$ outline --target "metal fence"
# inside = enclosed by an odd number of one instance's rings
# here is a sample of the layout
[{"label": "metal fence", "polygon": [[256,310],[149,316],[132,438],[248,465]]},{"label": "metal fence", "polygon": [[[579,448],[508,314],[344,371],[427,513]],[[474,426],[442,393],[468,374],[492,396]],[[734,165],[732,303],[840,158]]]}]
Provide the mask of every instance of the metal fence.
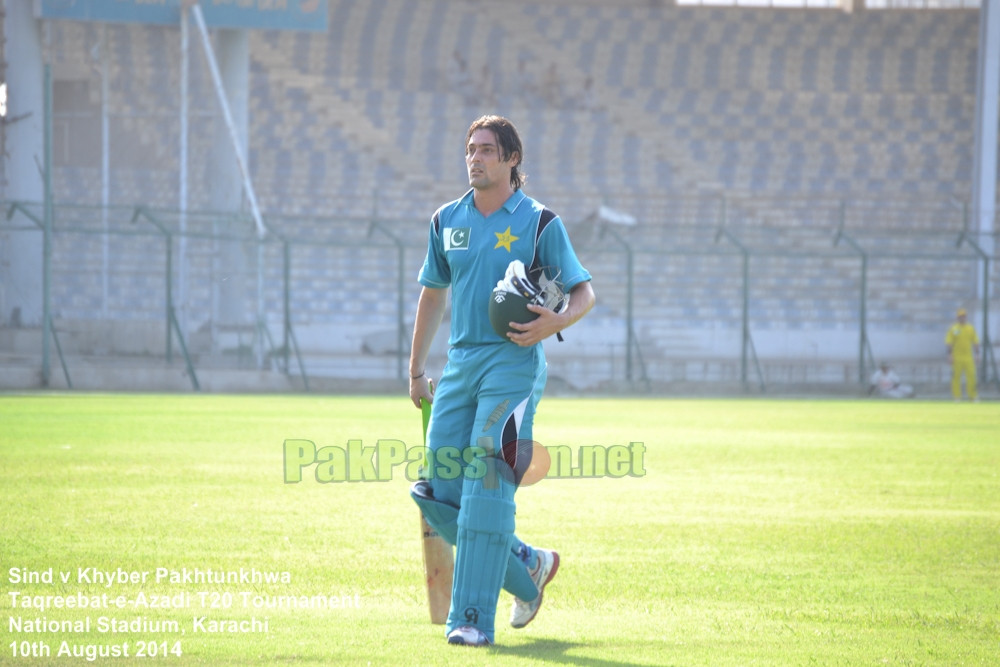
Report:
[{"label": "metal fence", "polygon": [[[865,383],[878,358],[917,360],[942,357],[944,329],[958,304],[976,313],[984,348],[982,378],[997,379],[991,332],[998,272],[987,242],[967,230],[960,208],[951,230],[942,232],[911,218],[907,230],[861,215],[862,204],[784,204],[784,223],[771,204],[720,201],[713,207],[702,202],[675,202],[674,210],[697,209],[702,214],[626,225],[599,217],[567,223],[584,263],[594,275],[599,307],[568,334],[568,343],[548,346],[556,375],[583,389],[621,385],[651,387],[682,381],[730,381],[751,388],[798,381]],[[39,203],[7,202],[1,233],[39,236],[44,279],[43,378],[51,377],[50,344],[70,385],[74,356],[124,357],[184,365],[195,389],[200,371],[223,367],[278,371],[291,375],[307,389],[320,378],[404,380],[418,287],[415,279],[426,250],[427,221],[267,217],[267,235],[260,237],[249,214],[55,204],[48,215]],[[434,358],[443,363],[445,332],[439,335]],[[793,210],[811,210],[813,221]]]}]

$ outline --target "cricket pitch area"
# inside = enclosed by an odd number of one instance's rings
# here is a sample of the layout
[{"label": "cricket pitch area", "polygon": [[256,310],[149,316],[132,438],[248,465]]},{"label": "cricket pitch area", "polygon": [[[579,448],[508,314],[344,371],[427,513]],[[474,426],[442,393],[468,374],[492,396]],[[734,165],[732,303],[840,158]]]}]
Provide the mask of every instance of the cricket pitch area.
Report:
[{"label": "cricket pitch area", "polygon": [[518,492],[517,534],[528,542],[559,551],[562,563],[535,621],[520,631],[507,626],[510,594],[500,593],[496,646],[480,650],[446,645],[442,627],[429,623],[416,507],[407,494],[421,450],[421,414],[402,393],[397,397],[140,394],[9,394],[0,396],[2,628],[1,664],[84,664],[267,665],[746,665],[986,665],[995,660],[1000,642],[1000,403],[962,404],[928,401],[730,399],[546,398],[535,421],[535,440],[554,454],[549,476]]}]

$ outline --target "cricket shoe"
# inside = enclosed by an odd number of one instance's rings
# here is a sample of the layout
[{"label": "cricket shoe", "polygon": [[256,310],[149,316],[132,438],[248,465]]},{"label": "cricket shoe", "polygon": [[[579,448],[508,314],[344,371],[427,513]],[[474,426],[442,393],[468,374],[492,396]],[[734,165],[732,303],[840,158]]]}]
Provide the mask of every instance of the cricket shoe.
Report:
[{"label": "cricket shoe", "polygon": [[529,573],[538,590],[538,595],[534,600],[524,601],[515,597],[512,608],[510,622],[511,626],[518,629],[524,627],[533,620],[541,605],[545,586],[554,578],[559,566],[559,556],[557,552],[544,549],[536,549],[538,560],[535,571]]},{"label": "cricket shoe", "polygon": [[475,647],[486,646],[491,643],[485,634],[477,628],[470,626],[460,626],[448,634],[448,644],[473,646]]}]

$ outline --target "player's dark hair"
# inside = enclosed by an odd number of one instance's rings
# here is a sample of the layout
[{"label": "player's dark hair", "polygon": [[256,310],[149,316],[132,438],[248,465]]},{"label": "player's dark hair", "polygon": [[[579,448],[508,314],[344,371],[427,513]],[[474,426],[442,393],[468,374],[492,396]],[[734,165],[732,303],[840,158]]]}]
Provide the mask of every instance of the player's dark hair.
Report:
[{"label": "player's dark hair", "polygon": [[508,119],[498,115],[484,115],[473,122],[467,132],[466,141],[467,146],[474,132],[481,129],[491,130],[496,138],[502,161],[513,160],[516,153],[516,161],[511,168],[510,183],[515,191],[523,186],[526,177],[519,168],[523,160],[523,148],[521,139],[515,125]]}]

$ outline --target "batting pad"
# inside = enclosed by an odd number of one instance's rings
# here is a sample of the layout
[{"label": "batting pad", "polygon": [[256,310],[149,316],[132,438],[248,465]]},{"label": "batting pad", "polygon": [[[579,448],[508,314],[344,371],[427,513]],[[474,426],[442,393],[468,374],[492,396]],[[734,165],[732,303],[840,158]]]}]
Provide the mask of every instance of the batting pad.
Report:
[{"label": "batting pad", "polygon": [[[453,546],[457,543],[458,525],[458,509],[451,505],[435,499],[429,483],[425,481],[417,481],[411,487],[411,496],[421,510],[429,525],[446,541]],[[515,538],[513,542],[511,552],[508,559],[506,572],[502,588],[521,600],[534,600],[537,596],[538,590],[529,573],[526,564],[518,555],[517,550],[521,542]]]},{"label": "batting pad", "polygon": [[465,498],[459,512],[457,544],[451,606],[447,623],[447,633],[465,624],[479,628],[493,643],[496,610],[500,591],[512,552],[515,507],[513,501],[498,497],[472,495]]}]

